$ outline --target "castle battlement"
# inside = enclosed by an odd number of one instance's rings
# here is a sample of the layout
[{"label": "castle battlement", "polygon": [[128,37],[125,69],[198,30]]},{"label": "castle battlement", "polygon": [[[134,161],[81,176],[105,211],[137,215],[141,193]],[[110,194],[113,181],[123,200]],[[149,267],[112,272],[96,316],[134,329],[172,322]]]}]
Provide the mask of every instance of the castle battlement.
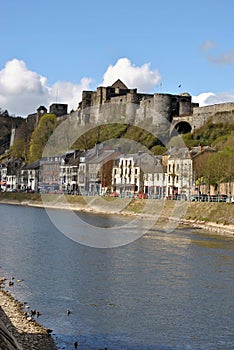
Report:
[{"label": "castle battlement", "polygon": [[[97,122],[101,112],[108,113],[118,104],[120,115],[130,116],[131,120],[138,118],[141,119],[147,112],[149,110],[156,115],[160,115],[160,117],[165,118],[168,122],[172,122],[174,116],[190,115],[193,111],[193,108],[199,105],[192,103],[190,94],[186,93],[177,95],[158,93],[150,94],[142,93],[138,93],[136,88],[134,89],[129,89],[119,78],[113,85],[106,87],[98,87],[96,91],[83,91],[82,96],[82,100],[79,104],[78,108],[79,114],[79,124],[84,125]],[[135,108],[128,108],[132,103]],[[121,103],[123,106],[121,109]]]}]

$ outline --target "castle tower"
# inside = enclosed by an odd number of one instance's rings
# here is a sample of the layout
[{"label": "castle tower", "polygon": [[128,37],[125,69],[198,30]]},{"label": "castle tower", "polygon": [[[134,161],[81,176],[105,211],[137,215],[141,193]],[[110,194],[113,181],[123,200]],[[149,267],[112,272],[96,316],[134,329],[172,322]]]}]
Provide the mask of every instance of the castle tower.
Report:
[{"label": "castle tower", "polygon": [[40,106],[39,108],[38,106],[36,117],[36,126],[37,126],[41,117],[46,113],[47,113],[47,111],[46,107],[42,106]]},{"label": "castle tower", "polygon": [[14,144],[16,132],[16,128],[14,127],[12,127],[11,132],[10,142],[10,146],[11,148]]}]

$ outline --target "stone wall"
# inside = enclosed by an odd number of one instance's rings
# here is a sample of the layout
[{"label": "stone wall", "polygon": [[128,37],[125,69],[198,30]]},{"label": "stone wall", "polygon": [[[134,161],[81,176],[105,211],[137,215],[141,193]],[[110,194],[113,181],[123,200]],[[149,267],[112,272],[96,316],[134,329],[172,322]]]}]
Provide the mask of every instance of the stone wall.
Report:
[{"label": "stone wall", "polygon": [[214,117],[212,122],[221,122],[220,117],[222,117],[222,120],[226,118],[226,121],[230,121],[234,122],[234,103],[230,102],[231,103],[225,103],[210,105],[211,106],[195,107],[193,110],[193,120],[196,127],[202,126],[209,118]]},{"label": "stone wall", "polygon": [[187,93],[176,95],[159,93],[153,94],[148,94],[138,93],[136,89],[129,89],[119,80],[111,86],[105,87],[98,87],[96,91],[83,91],[82,96],[82,100],[79,105],[80,121],[80,125],[85,125],[105,121],[111,114],[116,120],[120,120],[121,117],[125,118],[125,122],[129,122],[141,121],[147,119],[156,125],[164,119],[168,122],[172,122],[173,116],[191,114],[193,109],[194,104],[191,101],[191,96]]}]

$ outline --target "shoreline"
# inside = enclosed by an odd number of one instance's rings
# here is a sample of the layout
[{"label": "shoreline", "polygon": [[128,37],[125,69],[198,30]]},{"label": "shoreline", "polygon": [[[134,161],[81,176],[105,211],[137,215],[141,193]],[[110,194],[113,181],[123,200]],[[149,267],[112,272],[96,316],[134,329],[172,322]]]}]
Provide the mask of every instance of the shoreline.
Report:
[{"label": "shoreline", "polygon": [[[55,203],[51,202],[51,204],[41,202],[32,200],[25,200],[21,201],[0,199],[0,204],[12,205],[16,205],[49,209],[60,210],[69,210],[95,214],[106,215],[116,215],[134,217],[138,216],[145,218],[152,218],[154,214],[153,213],[135,212],[125,209],[118,211],[114,210],[110,211],[108,207],[108,211],[92,206],[91,208],[87,202],[86,204],[74,203],[57,202]],[[178,225],[189,226],[192,228],[199,228],[211,233],[215,233],[224,236],[234,236],[234,224],[221,223],[214,222],[200,219],[200,218],[195,219],[177,218],[169,215],[165,215],[165,213],[162,213],[157,221],[161,223],[170,222],[178,223]]]},{"label": "shoreline", "polygon": [[23,306],[24,304],[14,299],[14,298],[9,291],[4,289],[6,281],[7,281],[4,277],[0,277],[0,349],[5,350],[58,350],[53,339],[46,329],[37,322],[29,313],[23,310]]}]

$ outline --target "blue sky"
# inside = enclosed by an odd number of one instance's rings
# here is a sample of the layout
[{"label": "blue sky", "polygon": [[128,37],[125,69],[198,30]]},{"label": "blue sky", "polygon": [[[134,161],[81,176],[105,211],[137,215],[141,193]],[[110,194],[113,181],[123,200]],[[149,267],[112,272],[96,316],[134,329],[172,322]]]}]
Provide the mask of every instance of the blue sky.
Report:
[{"label": "blue sky", "polygon": [[230,101],[234,101],[233,75],[234,71],[234,44],[233,40],[234,26],[233,16],[234,4],[233,0],[161,1],[157,0],[81,1],[76,0],[58,1],[0,0],[1,9],[0,38],[1,49],[0,62],[0,107],[18,115],[25,115],[32,112],[41,104],[47,105],[56,100],[69,103],[69,107],[75,109],[81,97],[82,89],[96,89],[97,86],[114,82],[117,75],[130,87],[137,87],[139,92],[159,92],[175,93],[188,92],[202,105]]}]

